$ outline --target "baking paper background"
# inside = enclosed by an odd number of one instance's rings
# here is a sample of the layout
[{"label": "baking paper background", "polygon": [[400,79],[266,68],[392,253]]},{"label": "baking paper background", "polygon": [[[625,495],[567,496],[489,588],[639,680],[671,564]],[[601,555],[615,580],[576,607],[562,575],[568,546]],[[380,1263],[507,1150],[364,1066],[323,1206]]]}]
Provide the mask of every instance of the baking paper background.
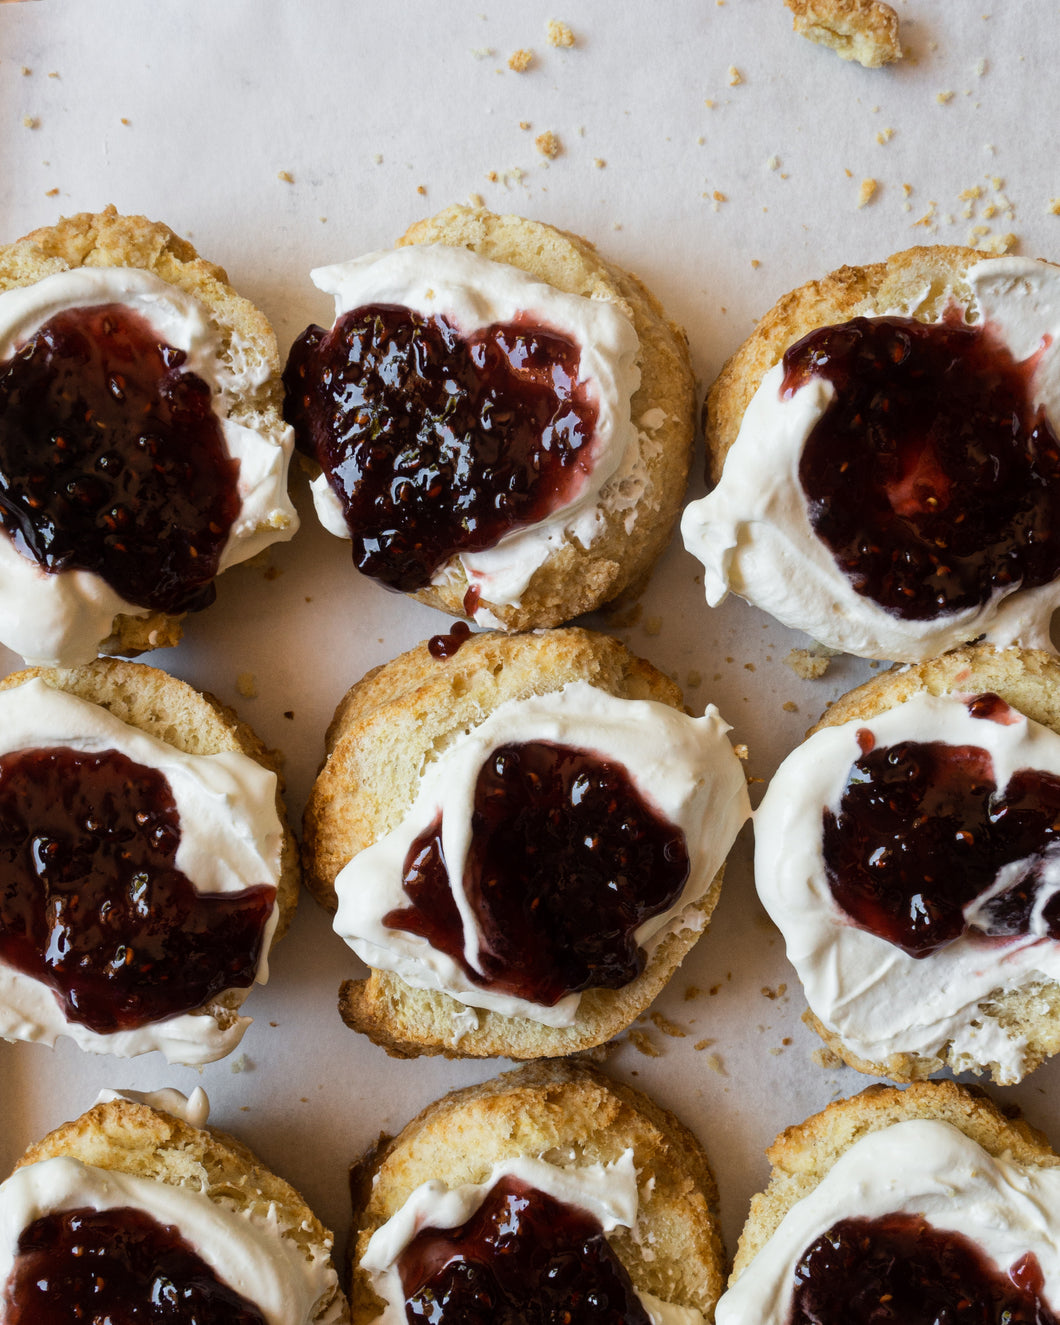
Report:
[{"label": "baking paper background", "polygon": [[[115,206],[169,223],[272,317],[283,352],[309,321],[330,322],[331,307],[308,280],[309,268],[389,246],[412,221],[468,198],[578,232],[643,279],[688,332],[703,387],[778,296],[844,263],[866,263],[918,242],[967,243],[1013,234],[1015,252],[1060,259],[1056,59],[1060,6],[1049,0],[898,0],[906,61],[868,71],[794,35],[782,0],[466,3],[461,0],[184,0],[29,0],[0,6],[0,243],[73,212]],[[291,933],[273,954],[271,982],[246,1004],[255,1021],[235,1056],[201,1070],[168,1068],[158,1054],[127,1062],[31,1045],[0,1045],[0,1170],[6,1172],[27,1143],[91,1105],[100,1087],[207,1089],[215,1123],[237,1134],[299,1188],[343,1243],[349,1230],[346,1167],[370,1143],[449,1089],[493,1076],[505,1062],[396,1061],[342,1025],[335,1008],[338,983],[361,970],[306,895]],[[648,1091],[693,1128],[714,1160],[729,1250],[769,1169],[762,1152],[778,1130],[869,1083],[864,1076],[818,1066],[799,987],[752,889],[749,828],[736,846],[713,925],[649,1015],[607,1055],[606,1070]],[[303,474],[295,476],[304,529],[262,567],[234,569],[221,578],[216,605],[187,623],[184,644],[145,659],[219,695],[285,755],[289,810],[297,824],[336,701],[364,671],[447,626],[445,617],[391,595],[353,573],[347,546],[316,528]],[[748,749],[752,795],[832,698],[872,673],[869,664],[838,658],[820,682],[800,681],[784,660],[807,641],[738,601],[707,610],[696,563],[675,541],[644,594],[635,624],[595,621],[679,679],[695,712],[714,701]],[[1046,1066],[1013,1090],[994,1090],[1060,1141],[1055,1069]],[[548,45],[547,20],[564,19],[576,37],[570,50]],[[524,74],[506,64],[518,48],[535,53]],[[561,146],[550,160],[534,144],[550,130]],[[702,492],[700,451],[691,496]]]}]

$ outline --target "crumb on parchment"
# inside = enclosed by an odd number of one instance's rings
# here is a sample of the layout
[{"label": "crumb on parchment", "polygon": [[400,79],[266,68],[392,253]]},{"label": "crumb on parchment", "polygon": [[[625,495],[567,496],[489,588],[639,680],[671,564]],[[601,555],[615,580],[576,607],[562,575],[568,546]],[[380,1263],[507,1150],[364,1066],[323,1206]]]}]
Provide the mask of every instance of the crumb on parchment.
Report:
[{"label": "crumb on parchment", "polygon": [[547,40],[551,46],[561,48],[572,48],[575,44],[575,35],[567,23],[554,19],[549,19],[546,26]]},{"label": "crumb on parchment", "polygon": [[254,698],[258,697],[258,691],[255,673],[247,671],[239,674],[236,680],[236,688],[238,693],[245,698]]},{"label": "crumb on parchment", "polygon": [[561,152],[561,144],[555,133],[550,130],[537,135],[535,139],[535,146],[542,155],[553,160]]},{"label": "crumb on parchment", "polygon": [[650,1019],[657,1028],[664,1034],[672,1038],[683,1038],[687,1037],[687,1031],[678,1024],[667,1018],[661,1012],[655,1011],[650,1014]]},{"label": "crumb on parchment", "polygon": [[794,32],[814,42],[826,46],[844,59],[854,61],[867,68],[876,68],[903,58],[899,37],[899,22],[897,12],[882,0],[785,0],[786,7],[792,12]]},{"label": "crumb on parchment", "polygon": [[878,188],[878,181],[870,177],[862,179],[860,186],[857,205],[858,209],[865,207],[872,199],[876,193]]},{"label": "crumb on parchment", "polygon": [[819,679],[825,675],[834,652],[819,646],[813,649],[793,648],[784,663],[803,679]]},{"label": "crumb on parchment", "polygon": [[629,1032],[629,1040],[638,1051],[647,1057],[661,1057],[663,1052],[653,1041],[646,1031],[632,1028]]},{"label": "crumb on parchment", "polygon": [[534,56],[532,49],[521,48],[512,53],[508,60],[508,67],[513,71],[519,73],[525,72],[531,66]]}]

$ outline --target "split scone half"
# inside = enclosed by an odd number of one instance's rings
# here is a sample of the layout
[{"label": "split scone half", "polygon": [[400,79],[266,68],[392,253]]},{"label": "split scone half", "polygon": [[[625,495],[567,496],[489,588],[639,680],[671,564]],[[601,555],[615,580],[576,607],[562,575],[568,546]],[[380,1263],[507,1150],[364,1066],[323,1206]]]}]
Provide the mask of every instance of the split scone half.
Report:
[{"label": "split scone half", "polygon": [[[184,1319],[258,1325],[343,1325],[350,1317],[331,1257],[333,1238],[290,1185],[269,1171],[244,1144],[204,1124],[201,1089],[188,1102],[175,1091],[124,1097],[110,1092],[82,1116],[59,1127],[27,1151],[0,1190],[0,1280],[5,1286],[4,1305],[19,1319],[79,1319],[88,1302],[101,1319],[128,1319],[135,1308],[139,1320],[164,1310]],[[185,1120],[197,1109],[196,1125]]]},{"label": "split scone half", "polygon": [[384,1138],[352,1171],[355,1237],[351,1243],[351,1306],[355,1325],[417,1318],[429,1308],[437,1325],[467,1321],[471,1302],[490,1319],[547,1319],[583,1320],[591,1307],[634,1325],[657,1321],[701,1325],[709,1319],[724,1281],[715,1184],[706,1156],[696,1139],[675,1117],[641,1094],[582,1063],[533,1063],[480,1085],[456,1091],[428,1107],[395,1138]]},{"label": "split scone half", "polygon": [[705,423],[713,491],[687,508],[681,523],[686,545],[704,564],[707,601],[716,606],[731,591],[831,648],[871,658],[918,662],[983,635],[994,644],[1048,647],[1049,622],[1060,596],[1060,266],[1021,257],[990,257],[971,249],[939,246],[910,249],[867,267],[844,267],[783,297],[726,365],[708,395]]},{"label": "split scone half", "polygon": [[686,338],[639,280],[601,257],[589,241],[539,222],[455,205],[411,227],[394,249],[315,270],[312,279],[336,300],[336,321],[329,330],[312,325],[296,340],[285,371],[286,415],[318,476],[312,484],[317,511],[326,529],[351,541],[355,566],[385,585],[483,625],[517,630],[559,625],[640,586],[669,540],[684,497],[694,429],[694,382]]},{"label": "split scone half", "polygon": [[705,928],[719,895],[724,859],[749,811],[745,779],[715,707],[696,720],[685,713],[677,686],[611,638],[576,628],[516,635],[474,634],[451,653],[452,637],[437,637],[369,674],[346,694],[328,731],[326,759],[309,799],[304,820],[304,860],[308,885],[335,912],[335,929],[371,968],[370,978],[345,982],[339,1000],[344,1019],[395,1055],[505,1056],[518,1059],[564,1055],[602,1043],[629,1025],[656,996]]},{"label": "split scone half", "polygon": [[1060,661],[1050,653],[976,645],[881,675],[838,700],[777,771],[756,814],[755,882],[764,905],[781,931],[809,1003],[808,1021],[847,1064],[865,1072],[907,1082],[943,1069],[988,1073],[1002,1085],[1017,1081],[1060,1048]]},{"label": "split scone half", "polygon": [[261,312],[232,288],[223,269],[204,260],[166,225],[109,209],[77,214],[0,248],[0,642],[34,663],[72,667],[102,655],[137,653],[179,641],[182,616],[214,602],[216,574],[296,532],[297,518],[286,491],[293,435],[283,422],[279,355],[272,327]]},{"label": "split scone half", "polygon": [[716,1325],[844,1325],[853,1320],[920,1322],[962,1319],[1047,1321],[1060,1309],[1060,1158],[1040,1133],[996,1106],[981,1092],[950,1082],[923,1082],[901,1089],[876,1085],[782,1132],[766,1153],[773,1167],[766,1190],[753,1198],[728,1286],[716,1309]]},{"label": "split scone half", "polygon": [[157,1049],[172,1063],[201,1064],[221,1057],[236,1047],[250,1021],[240,1010],[253,985],[267,980],[269,950],[286,929],[296,907],[300,874],[296,844],[287,824],[276,757],[230,709],[166,673],[139,663],[101,659],[78,668],[21,670],[0,683],[0,849],[6,868],[0,903],[0,1037],[52,1044],[64,1035],[84,1049],[126,1057]]}]

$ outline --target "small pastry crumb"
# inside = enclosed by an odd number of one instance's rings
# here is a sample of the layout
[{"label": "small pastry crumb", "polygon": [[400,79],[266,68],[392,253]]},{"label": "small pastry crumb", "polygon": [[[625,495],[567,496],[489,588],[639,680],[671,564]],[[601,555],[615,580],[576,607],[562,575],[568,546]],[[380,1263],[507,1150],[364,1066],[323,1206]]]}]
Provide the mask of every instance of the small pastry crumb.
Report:
[{"label": "small pastry crumb", "polygon": [[897,11],[881,0],[785,0],[786,7],[792,12],[795,32],[811,41],[828,47],[843,59],[857,62],[867,68],[875,68],[902,58]]},{"label": "small pastry crumb", "polygon": [[531,66],[534,57],[532,49],[520,48],[511,55],[508,60],[508,67],[513,71],[519,73],[523,73]]},{"label": "small pastry crumb", "polygon": [[239,674],[236,680],[236,688],[238,693],[245,698],[254,698],[258,697],[258,691],[255,673],[247,671]]},{"label": "small pastry crumb", "polygon": [[804,679],[819,679],[824,676],[828,669],[833,654],[829,651],[801,648],[793,648],[785,660],[785,664],[799,676]]},{"label": "small pastry crumb", "polygon": [[749,751],[747,745],[743,743],[739,743],[733,747],[733,751],[736,757],[741,761],[746,761],[749,756]]},{"label": "small pastry crumb", "polygon": [[951,89],[946,91],[941,91],[936,94],[936,102],[941,105],[948,104],[953,98],[955,94]]},{"label": "small pastry crumb", "polygon": [[549,19],[546,26],[547,38],[550,45],[554,47],[570,48],[575,45],[575,36],[570,27],[564,22],[554,19]]},{"label": "small pastry crumb", "polygon": [[843,1066],[842,1060],[828,1048],[821,1047],[813,1050],[811,1056],[814,1062],[820,1067],[826,1070],[832,1070]]},{"label": "small pastry crumb", "polygon": [[637,1029],[632,1029],[629,1033],[629,1040],[639,1052],[648,1057],[661,1057],[663,1051],[654,1043],[647,1032]]},{"label": "small pastry crumb", "polygon": [[862,179],[859,190],[857,206],[859,210],[871,201],[878,189],[878,183],[876,179],[870,177]]},{"label": "small pastry crumb", "polygon": [[25,115],[22,120],[23,126],[29,129],[37,129],[40,125],[40,119],[35,116]]},{"label": "small pastry crumb", "polygon": [[706,1061],[709,1068],[716,1073],[723,1076],[728,1075],[724,1067],[721,1057],[716,1053],[712,1053],[708,1057]]},{"label": "small pastry crumb", "polygon": [[687,1031],[679,1025],[665,1017],[661,1012],[655,1011],[650,1014],[650,1018],[654,1025],[664,1034],[672,1038],[683,1038],[687,1037]]},{"label": "small pastry crumb", "polygon": [[550,159],[554,158],[561,152],[561,145],[556,135],[551,131],[547,131],[538,135],[535,139],[535,146],[542,155]]},{"label": "small pastry crumb", "polygon": [[282,170],[277,173],[277,177],[280,181],[293,184],[294,179],[290,172]]},{"label": "small pastry crumb", "polygon": [[734,66],[730,64],[727,73],[729,87],[734,87],[742,84],[743,78],[739,70]]}]

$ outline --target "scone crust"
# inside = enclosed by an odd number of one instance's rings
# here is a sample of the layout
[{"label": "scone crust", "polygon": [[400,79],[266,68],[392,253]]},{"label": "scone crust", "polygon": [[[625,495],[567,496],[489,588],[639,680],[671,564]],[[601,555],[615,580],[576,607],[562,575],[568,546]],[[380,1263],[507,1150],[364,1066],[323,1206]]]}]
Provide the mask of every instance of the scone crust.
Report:
[{"label": "scone crust", "polygon": [[[263,417],[279,428],[282,406],[279,353],[275,335],[266,316],[231,287],[224,269],[199,257],[193,246],[162,223],[139,216],[123,216],[112,205],[99,213],[84,212],[60,219],[55,225],[37,229],[9,245],[0,246],[0,292],[33,284],[50,275],[81,267],[127,267],[144,269],[199,300],[207,309],[218,335],[222,360],[231,357],[235,333],[241,338],[245,354],[268,375],[233,406],[230,417],[251,427]],[[180,616],[156,612],[146,616],[117,615],[110,636],[100,644],[100,653],[128,655],[179,643],[182,633]]]},{"label": "scone crust", "polygon": [[[96,1105],[80,1117],[57,1128],[27,1150],[15,1169],[63,1155],[92,1166],[178,1186],[187,1186],[223,1204],[251,1214],[264,1223],[275,1223],[308,1259],[330,1258],[333,1236],[325,1229],[294,1188],[271,1172],[251,1150],[230,1135],[213,1128],[199,1129],[146,1104],[120,1099]],[[333,1294],[319,1305],[317,1319],[323,1320],[345,1300],[337,1285]]]},{"label": "scone crust", "polygon": [[[1027,717],[1060,734],[1060,658],[1040,650],[1000,649],[981,644],[962,647],[918,665],[899,665],[861,685],[836,701],[808,734],[851,721],[866,721],[924,692],[932,695],[994,693]],[[1007,994],[999,990],[980,1004],[983,1015],[994,1019],[1014,1038],[1028,1042],[1024,1076],[1060,1050],[1060,984],[1043,979]],[[965,1056],[953,1056],[947,1049],[932,1058],[902,1052],[877,1063],[856,1055],[809,1010],[803,1018],[847,1065],[870,1075],[881,1075],[898,1082],[921,1081],[948,1066],[955,1071],[988,1071],[995,1081],[1000,1079],[996,1065],[976,1064]]]},{"label": "scone crust", "polygon": [[708,458],[708,479],[715,483],[720,479],[724,460],[738,433],[746,409],[766,373],[779,361],[789,347],[816,328],[843,323],[857,317],[911,314],[924,321],[935,318],[952,303],[967,304],[971,295],[963,277],[973,265],[994,259],[972,248],[940,245],[914,247],[868,266],[845,266],[787,293],[762,319],[753,333],[726,363],[708,393],[703,412]]},{"label": "scone crust", "polygon": [[[457,1091],[429,1106],[395,1138],[383,1137],[351,1171],[355,1236],[351,1241],[351,1302],[354,1325],[373,1321],[382,1307],[359,1263],[372,1233],[397,1211],[417,1185],[434,1177],[451,1186],[485,1181],[493,1163],[524,1154],[563,1164],[611,1164],[632,1146],[641,1197],[637,1242],[622,1228],[608,1238],[638,1289],[677,1305],[699,1308],[709,1321],[724,1282],[724,1256],[717,1213],[717,1192],[707,1159],[696,1138],[671,1114],[644,1096],[584,1063],[555,1061],[530,1064],[483,1084]],[[642,1245],[655,1252],[651,1260],[642,1255]]]},{"label": "scone crust", "polygon": [[[301,872],[297,845],[289,825],[282,796],[283,782],[277,752],[268,750],[247,724],[215,697],[146,664],[103,658],[76,668],[27,668],[0,679],[0,690],[13,689],[37,677],[50,686],[101,706],[116,717],[187,754],[208,755],[231,750],[246,755],[277,776],[276,807],[283,833],[280,876],[276,896],[278,919],[272,942],[273,946],[286,932],[297,905]],[[223,1027],[231,1023],[239,1013],[229,1006],[229,996],[225,995],[196,1011],[215,1017]]]},{"label": "scone crust", "polygon": [[878,67],[902,58],[898,15],[892,7],[881,0],[785,0],[786,7],[793,13],[793,30],[810,40],[831,48],[843,59],[856,61],[866,67]]},{"label": "scone crust", "polygon": [[[635,507],[631,531],[626,530],[627,511],[605,515],[604,528],[587,549],[566,541],[535,573],[517,606],[481,601],[508,630],[556,626],[619,597],[637,591],[669,541],[684,499],[694,431],[695,385],[685,331],[667,318],[657,300],[635,276],[603,260],[589,241],[543,223],[458,205],[411,226],[399,245],[433,243],[466,248],[486,258],[514,266],[566,293],[609,300],[631,317],[641,343],[637,359],[642,381],[630,404],[634,426],[650,410],[660,408],[666,417],[643,452],[649,483]],[[427,586],[412,596],[454,615],[465,616],[463,601],[467,586],[457,560],[451,563],[460,578],[456,586]]]},{"label": "scone crust", "polygon": [[918,1082],[902,1089],[877,1084],[846,1100],[837,1101],[818,1114],[782,1132],[765,1153],[773,1167],[767,1188],[755,1196],[737,1248],[730,1284],[736,1280],[775,1231],[788,1211],[819,1184],[840,1156],[859,1139],[869,1133],[909,1119],[934,1119],[952,1124],[996,1159],[1004,1156],[1031,1168],[1055,1167],[1060,1161],[1043,1134],[1026,1123],[1016,1110],[1001,1110],[984,1092],[949,1081]]},{"label": "scone crust", "polygon": [[[304,875],[309,888],[324,906],[335,909],[334,880],[348,860],[397,826],[414,802],[425,766],[457,736],[479,724],[504,701],[557,691],[578,679],[620,698],[654,700],[683,711],[681,692],[673,682],[612,638],[577,628],[519,634],[485,633],[472,636],[449,660],[435,660],[424,644],[366,675],[344,697],[326,734],[326,759],[307,803],[303,826]],[[456,1057],[506,1056],[523,1059],[571,1053],[602,1043],[624,1028],[653,1000],[702,931],[698,926],[669,936],[657,946],[644,972],[625,989],[585,991],[577,1020],[570,1028],[547,1028],[527,1019],[478,1010],[478,1027],[455,1037],[453,1017],[466,1008],[446,994],[415,990],[390,972],[373,971],[368,979],[343,983],[339,1008],[347,1022],[399,1057],[441,1053]],[[705,926],[720,894],[722,871],[695,907]]]}]

